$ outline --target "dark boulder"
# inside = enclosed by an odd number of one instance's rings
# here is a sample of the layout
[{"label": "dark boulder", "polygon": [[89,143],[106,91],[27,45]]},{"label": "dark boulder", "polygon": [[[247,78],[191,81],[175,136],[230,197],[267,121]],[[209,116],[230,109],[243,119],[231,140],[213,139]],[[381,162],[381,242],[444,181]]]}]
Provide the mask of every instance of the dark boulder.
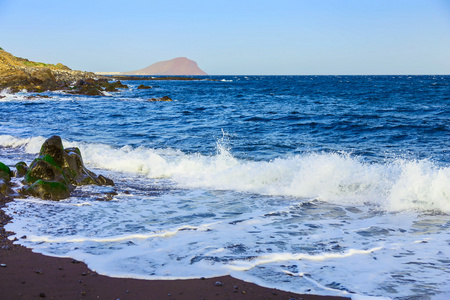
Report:
[{"label": "dark boulder", "polygon": [[13,174],[8,166],[7,167],[4,163],[0,162],[0,201],[8,201],[12,200],[16,193],[12,190],[10,181]]},{"label": "dark boulder", "polygon": [[12,189],[9,181],[6,180],[2,178],[0,178],[0,202],[13,200],[15,193]]},{"label": "dark boulder", "polygon": [[71,184],[70,180],[64,173],[61,167],[55,164],[55,163],[51,156],[47,155],[46,156],[35,159],[30,166],[28,171],[25,176],[25,180],[29,185],[41,179],[47,181],[61,182],[62,183],[69,186]]},{"label": "dark boulder", "polygon": [[[98,185],[114,185],[113,181],[101,175],[98,176],[86,168],[83,163],[80,150],[77,148],[70,148],[64,149],[60,136],[53,136],[44,142],[39,153],[39,157],[34,160],[26,172],[24,182],[26,185],[21,190],[21,194],[35,196],[43,199],[58,200],[66,198],[70,196],[70,192],[74,190],[74,186],[78,186],[91,184]],[[20,169],[17,169],[18,174]]]},{"label": "dark boulder", "polygon": [[43,143],[40,150],[39,157],[43,157],[47,155],[48,155],[54,160],[54,164],[59,165],[57,166],[62,166],[64,162],[64,150],[61,138],[58,136],[52,136]]},{"label": "dark boulder", "polygon": [[160,98],[155,98],[147,99],[150,101],[154,102],[169,101],[173,101],[170,97],[166,96],[164,96]]},{"label": "dark boulder", "polygon": [[114,182],[101,175],[97,176],[94,172],[92,172],[85,167],[82,159],[81,152],[78,148],[68,148],[64,150],[64,160],[63,169],[69,178],[72,184],[80,186],[81,185],[95,184],[96,185],[110,185],[114,186]]},{"label": "dark boulder", "polygon": [[116,88],[126,88],[124,89],[128,88],[128,85],[122,84],[120,80],[117,81],[112,83],[112,85]]},{"label": "dark boulder", "polygon": [[13,173],[10,168],[6,165],[4,163],[0,162],[0,177],[3,178],[7,178],[7,180],[11,180],[10,179],[13,175]]},{"label": "dark boulder", "polygon": [[152,89],[152,86],[147,86],[142,84],[138,86],[138,89]]},{"label": "dark boulder", "polygon": [[122,84],[120,81],[110,82],[104,78],[98,79],[89,78],[87,79],[77,81],[70,92],[70,93],[74,94],[78,94],[94,96],[100,96],[104,95],[102,91],[111,92],[117,92],[119,88],[128,88],[128,85]]},{"label": "dark boulder", "polygon": [[70,197],[70,192],[71,192],[70,188],[66,185],[60,182],[51,181],[47,181],[40,179],[31,185],[26,187],[22,189],[22,192],[27,195],[32,195],[30,196],[38,197],[45,200],[61,200]]},{"label": "dark boulder", "polygon": [[24,162],[20,162],[15,165],[16,170],[15,173],[15,177],[21,178],[19,177],[24,177],[28,170],[28,167],[26,163]]},{"label": "dark boulder", "polygon": [[70,93],[77,94],[93,96],[101,96],[103,95],[102,88],[94,79],[87,79],[85,80],[81,80],[77,81],[70,92]]}]

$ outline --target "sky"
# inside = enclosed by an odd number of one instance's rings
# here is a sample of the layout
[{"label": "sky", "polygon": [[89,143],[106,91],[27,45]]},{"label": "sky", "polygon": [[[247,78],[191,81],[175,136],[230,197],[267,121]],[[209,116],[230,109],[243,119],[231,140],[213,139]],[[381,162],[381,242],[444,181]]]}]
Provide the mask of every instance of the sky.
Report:
[{"label": "sky", "polygon": [[125,1],[83,0],[72,1],[50,0],[0,0],[0,47],[14,55],[36,61],[50,63],[62,63],[73,69],[90,71],[119,72],[138,70],[157,62],[183,56],[196,61],[201,69],[212,75],[331,75],[450,74],[450,0],[222,0],[129,0]]}]

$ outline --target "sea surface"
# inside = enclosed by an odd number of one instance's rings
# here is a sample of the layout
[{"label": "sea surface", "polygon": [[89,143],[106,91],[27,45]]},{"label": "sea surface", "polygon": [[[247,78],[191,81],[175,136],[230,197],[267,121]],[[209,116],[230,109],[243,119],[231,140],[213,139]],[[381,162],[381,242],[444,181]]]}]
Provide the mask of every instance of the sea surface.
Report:
[{"label": "sea surface", "polygon": [[[82,260],[99,273],[117,277],[157,279],[200,278],[227,274],[265,286],[302,293],[348,296],[357,299],[375,297],[381,299],[450,299],[450,76],[210,76],[198,81],[126,81],[130,88],[100,97],[71,95],[60,92],[44,93],[52,98],[28,99],[31,94],[24,92],[14,95],[2,91],[0,102],[0,161],[12,166],[22,160],[29,164],[37,155],[44,140],[53,135],[61,136],[65,147],[80,147],[86,167],[115,180],[116,187],[78,186],[71,198],[59,202],[45,201],[34,198],[18,199],[3,209],[15,219],[5,228],[15,232],[19,243],[45,254]],[[174,102],[152,102],[147,99],[167,95],[172,98]],[[141,84],[154,86],[149,90],[136,89]],[[116,193],[109,202],[105,194]]]}]

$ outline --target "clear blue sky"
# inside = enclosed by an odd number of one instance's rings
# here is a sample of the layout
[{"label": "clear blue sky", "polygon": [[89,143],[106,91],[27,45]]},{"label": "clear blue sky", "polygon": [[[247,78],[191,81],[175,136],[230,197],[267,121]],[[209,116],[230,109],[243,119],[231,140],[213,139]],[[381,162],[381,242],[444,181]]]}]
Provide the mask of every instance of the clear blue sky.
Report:
[{"label": "clear blue sky", "polygon": [[300,75],[317,74],[450,74],[450,0],[222,0],[130,0],[126,1],[80,0],[75,1],[53,0],[0,0],[0,47],[16,55],[38,61],[53,63],[61,62],[74,69],[93,71],[129,71],[143,68],[155,62],[182,56],[195,60],[203,70],[210,74],[296,74]]}]

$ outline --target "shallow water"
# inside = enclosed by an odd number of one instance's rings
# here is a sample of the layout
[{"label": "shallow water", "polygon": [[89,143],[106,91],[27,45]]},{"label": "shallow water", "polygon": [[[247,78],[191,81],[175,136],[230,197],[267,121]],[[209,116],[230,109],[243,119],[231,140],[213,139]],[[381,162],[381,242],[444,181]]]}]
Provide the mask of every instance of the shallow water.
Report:
[{"label": "shallow water", "polygon": [[[44,201],[31,198],[10,203],[5,210],[14,215],[14,222],[7,227],[19,236],[27,235],[18,242],[41,252],[57,256],[69,256],[86,262],[92,268],[107,275],[143,278],[194,278],[228,274],[263,285],[303,293],[334,295],[361,295],[407,299],[445,299],[450,294],[450,176],[449,159],[450,76],[346,76],[282,76],[215,77],[220,81],[127,81],[131,88],[106,97],[89,97],[50,93],[53,99],[27,100],[26,93],[0,98],[0,160],[10,165],[21,160],[32,162],[45,138],[55,134],[62,136],[65,147],[76,146],[80,148],[86,165],[96,172],[112,177],[117,187],[85,187],[76,189],[72,198],[59,202]],[[169,95],[175,102],[150,102],[145,99]],[[155,85],[152,90],[136,90],[140,83]],[[112,201],[104,201],[104,193],[117,192]]]}]

